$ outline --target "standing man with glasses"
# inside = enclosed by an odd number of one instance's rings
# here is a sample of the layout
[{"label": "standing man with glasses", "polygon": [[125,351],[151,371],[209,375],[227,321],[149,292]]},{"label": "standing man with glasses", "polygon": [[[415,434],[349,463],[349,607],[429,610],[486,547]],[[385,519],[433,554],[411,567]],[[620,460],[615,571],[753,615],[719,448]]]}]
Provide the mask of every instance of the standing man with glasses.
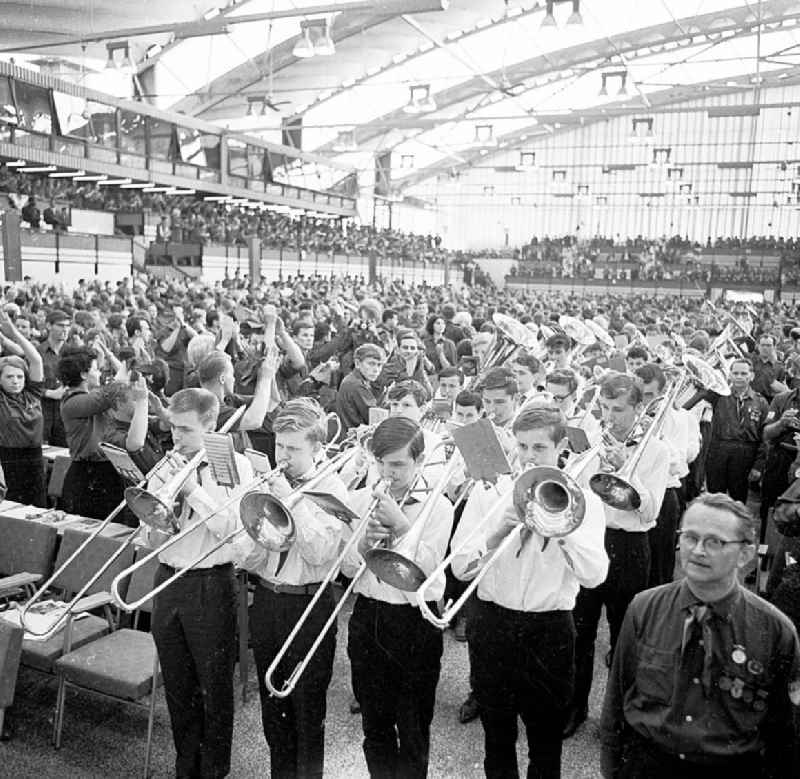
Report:
[{"label": "standing man with glasses", "polygon": [[755,556],[755,518],[743,504],[723,494],[705,494],[692,501],[684,516],[680,540],[680,553],[685,579],[639,593],[629,605],[616,647],[601,720],[602,772],[605,779],[706,779],[710,777],[775,779],[800,775],[798,760],[798,723],[800,719],[800,645],[794,626],[784,614],[739,584],[739,573]]}]

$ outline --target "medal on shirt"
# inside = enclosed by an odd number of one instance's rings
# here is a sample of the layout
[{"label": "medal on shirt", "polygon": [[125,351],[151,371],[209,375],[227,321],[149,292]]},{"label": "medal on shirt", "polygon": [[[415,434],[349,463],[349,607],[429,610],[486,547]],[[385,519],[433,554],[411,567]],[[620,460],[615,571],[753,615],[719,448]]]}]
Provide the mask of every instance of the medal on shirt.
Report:
[{"label": "medal on shirt", "polygon": [[756,660],[752,659],[747,662],[747,669],[750,674],[754,676],[758,676],[762,673],[764,669],[762,664]]},{"label": "medal on shirt", "polygon": [[738,665],[741,665],[745,663],[747,659],[747,656],[744,647],[740,645],[734,645],[731,655],[731,659]]},{"label": "medal on shirt", "polygon": [[735,699],[739,699],[743,697],[744,689],[744,681],[739,678],[735,678],[733,681],[730,692],[731,696]]}]

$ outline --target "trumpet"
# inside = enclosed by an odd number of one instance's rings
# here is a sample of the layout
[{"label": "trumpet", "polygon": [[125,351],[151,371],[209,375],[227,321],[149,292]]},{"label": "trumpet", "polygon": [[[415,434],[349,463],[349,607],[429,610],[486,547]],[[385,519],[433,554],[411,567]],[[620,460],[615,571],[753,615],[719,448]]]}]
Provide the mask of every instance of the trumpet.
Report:
[{"label": "trumpet", "polygon": [[[296,665],[280,686],[275,682],[274,677],[280,664],[327,587],[336,576],[342,564],[353,549],[359,542],[374,514],[380,501],[379,496],[373,496],[354,528],[350,537],[344,545],[304,611],[268,668],[265,677],[265,683],[271,694],[279,698],[288,697],[295,688],[299,680],[330,629],[336,622],[349,597],[360,580],[369,568],[368,560],[362,561],[350,582],[304,657]],[[424,508],[433,502],[429,496],[424,507],[407,536],[423,522],[427,522],[430,515],[423,518]],[[411,495],[419,477],[418,475],[414,483],[406,492],[399,504],[402,508]],[[426,462],[430,461],[436,451],[440,447],[436,446],[425,458]],[[376,486],[390,486],[390,480],[380,480]],[[425,468],[424,462],[420,474]],[[421,528],[418,533],[421,539]],[[393,583],[386,578],[387,583]]]},{"label": "trumpet", "polygon": [[[114,563],[139,536],[141,527],[132,531],[123,542],[85,582],[73,596],[64,611],[45,633],[38,633],[30,629],[25,620],[26,615],[31,606],[40,600],[43,596],[84,551],[92,544],[127,505],[127,496],[114,509],[87,537],[34,594],[25,605],[20,615],[20,621],[23,628],[37,638],[50,637],[60,630],[77,604]],[[136,486],[139,489],[143,488],[149,478],[158,475],[165,467],[174,467],[175,461],[173,453],[167,453]],[[242,406],[233,413],[218,432],[226,433],[237,423],[246,410],[246,406]]]},{"label": "trumpet", "polygon": [[602,446],[597,444],[571,460],[563,470],[550,466],[536,466],[526,469],[515,479],[511,495],[511,502],[518,520],[516,525],[487,557],[478,561],[479,569],[463,593],[455,602],[449,601],[440,615],[436,615],[428,605],[426,594],[429,589],[458,555],[504,511],[509,507],[509,495],[500,496],[491,506],[486,515],[416,590],[416,598],[421,614],[432,624],[443,630],[450,624],[491,568],[516,541],[524,530],[536,532],[545,539],[563,537],[573,532],[582,524],[585,513],[585,498],[577,480],[581,473],[594,459]]}]

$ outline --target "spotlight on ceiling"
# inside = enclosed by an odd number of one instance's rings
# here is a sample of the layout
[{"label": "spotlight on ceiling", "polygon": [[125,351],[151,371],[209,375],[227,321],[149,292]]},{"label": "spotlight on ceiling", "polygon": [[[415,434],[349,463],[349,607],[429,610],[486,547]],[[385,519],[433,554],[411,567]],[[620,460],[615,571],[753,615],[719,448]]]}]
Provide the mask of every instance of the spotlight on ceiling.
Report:
[{"label": "spotlight on ceiling", "polygon": [[316,55],[323,56],[329,56],[335,54],[335,46],[331,34],[331,21],[326,19],[301,20],[301,36],[295,44],[292,53],[296,58],[309,58]]},{"label": "spotlight on ceiling", "polygon": [[567,25],[583,25],[583,20],[582,16],[580,12],[580,0],[572,0],[572,12],[567,21]]},{"label": "spotlight on ceiling", "polygon": [[418,84],[409,87],[410,93],[409,102],[403,107],[403,111],[408,114],[421,114],[436,111],[437,106],[430,94],[430,84]]},{"label": "spotlight on ceiling", "polygon": [[545,7],[546,12],[541,24],[541,28],[550,27],[556,27],[557,25],[554,14],[554,0],[547,0]]}]

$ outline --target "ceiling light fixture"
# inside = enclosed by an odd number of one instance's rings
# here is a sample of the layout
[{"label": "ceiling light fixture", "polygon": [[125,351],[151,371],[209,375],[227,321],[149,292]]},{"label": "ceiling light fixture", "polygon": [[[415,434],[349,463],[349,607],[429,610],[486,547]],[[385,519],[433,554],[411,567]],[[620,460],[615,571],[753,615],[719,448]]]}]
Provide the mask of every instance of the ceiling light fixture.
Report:
[{"label": "ceiling light fixture", "polygon": [[572,0],[572,12],[567,21],[567,25],[583,25],[583,20],[582,16],[580,12],[580,0]]},{"label": "ceiling light fixture", "polygon": [[129,60],[129,46],[127,42],[112,42],[106,44],[107,52],[107,56],[106,69],[117,69]]},{"label": "ceiling light fixture", "polygon": [[535,160],[535,152],[531,151],[521,150],[519,156],[519,163],[515,166],[517,171],[523,172],[534,168],[536,163]]},{"label": "ceiling light fixture", "polygon": [[301,36],[295,44],[292,53],[296,58],[309,58],[316,55],[323,56],[329,56],[335,54],[335,45],[331,35],[331,20],[324,19],[301,20]]},{"label": "ceiling light fixture", "polygon": [[554,14],[554,0],[547,0],[545,6],[546,12],[541,24],[541,28],[550,27],[556,27],[557,25]]},{"label": "ceiling light fixture", "polygon": [[429,113],[437,110],[437,106],[430,94],[430,84],[418,84],[409,87],[410,93],[409,102],[402,108],[405,113],[414,115],[417,114]]}]

